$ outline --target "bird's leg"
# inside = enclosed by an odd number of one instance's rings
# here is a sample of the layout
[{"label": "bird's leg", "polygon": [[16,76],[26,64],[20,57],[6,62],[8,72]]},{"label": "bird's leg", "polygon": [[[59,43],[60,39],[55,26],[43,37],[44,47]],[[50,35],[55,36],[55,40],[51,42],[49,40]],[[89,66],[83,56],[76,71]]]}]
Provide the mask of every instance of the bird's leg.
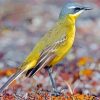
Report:
[{"label": "bird's leg", "polygon": [[61,94],[57,89],[57,87],[55,81],[52,76],[52,71],[50,67],[46,66],[45,69],[48,73],[52,84],[53,90],[53,94],[51,95],[59,96]]}]

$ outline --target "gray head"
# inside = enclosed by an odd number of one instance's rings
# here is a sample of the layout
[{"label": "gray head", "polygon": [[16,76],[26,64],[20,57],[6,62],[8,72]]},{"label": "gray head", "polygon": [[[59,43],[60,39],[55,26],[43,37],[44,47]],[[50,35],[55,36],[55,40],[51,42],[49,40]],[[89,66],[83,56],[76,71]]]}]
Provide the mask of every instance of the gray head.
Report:
[{"label": "gray head", "polygon": [[78,17],[83,11],[87,10],[91,10],[91,8],[85,6],[78,3],[68,3],[64,5],[60,13],[60,17],[59,15],[60,18],[66,16],[70,14],[70,15]]}]

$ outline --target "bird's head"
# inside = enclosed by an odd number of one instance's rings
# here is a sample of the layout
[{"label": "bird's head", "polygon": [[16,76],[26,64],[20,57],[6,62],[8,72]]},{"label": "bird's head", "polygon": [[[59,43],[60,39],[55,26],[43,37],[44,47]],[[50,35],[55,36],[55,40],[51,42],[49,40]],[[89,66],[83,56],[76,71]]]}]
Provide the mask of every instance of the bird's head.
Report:
[{"label": "bird's head", "polygon": [[70,15],[72,17],[77,18],[80,14],[86,10],[91,10],[91,8],[85,6],[78,3],[68,3],[64,5],[60,13],[60,17],[59,15],[60,18]]}]

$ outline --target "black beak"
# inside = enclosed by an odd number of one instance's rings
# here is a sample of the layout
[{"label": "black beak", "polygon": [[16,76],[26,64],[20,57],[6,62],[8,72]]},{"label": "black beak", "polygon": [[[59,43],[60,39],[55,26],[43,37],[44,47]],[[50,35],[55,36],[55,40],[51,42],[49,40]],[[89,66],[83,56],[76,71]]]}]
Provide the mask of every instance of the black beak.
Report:
[{"label": "black beak", "polygon": [[83,10],[92,10],[92,8],[88,7],[83,7]]}]

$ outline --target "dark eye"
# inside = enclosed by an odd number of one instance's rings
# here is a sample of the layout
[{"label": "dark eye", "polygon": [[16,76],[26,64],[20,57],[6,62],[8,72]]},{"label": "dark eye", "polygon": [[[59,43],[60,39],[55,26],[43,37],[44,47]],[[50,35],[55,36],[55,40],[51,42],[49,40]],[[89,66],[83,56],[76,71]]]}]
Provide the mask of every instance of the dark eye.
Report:
[{"label": "dark eye", "polygon": [[74,7],[74,12],[77,12],[81,10],[81,8],[77,7],[75,9]]}]

